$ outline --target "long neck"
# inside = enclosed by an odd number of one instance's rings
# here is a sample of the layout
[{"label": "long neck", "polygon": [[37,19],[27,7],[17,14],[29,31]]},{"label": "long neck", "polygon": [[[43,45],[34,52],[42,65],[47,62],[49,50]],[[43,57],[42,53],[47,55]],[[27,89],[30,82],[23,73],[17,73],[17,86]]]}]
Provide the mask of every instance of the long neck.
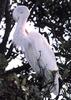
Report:
[{"label": "long neck", "polygon": [[24,19],[22,15],[18,21],[17,26],[17,31],[16,29],[17,33],[22,34],[25,36],[26,36],[25,27],[27,19],[27,18]]}]

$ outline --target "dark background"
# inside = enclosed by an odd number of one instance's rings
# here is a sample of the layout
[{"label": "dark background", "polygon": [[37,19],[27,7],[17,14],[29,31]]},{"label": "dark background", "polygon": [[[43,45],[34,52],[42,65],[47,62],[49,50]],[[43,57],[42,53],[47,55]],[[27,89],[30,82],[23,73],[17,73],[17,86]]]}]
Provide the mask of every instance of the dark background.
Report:
[{"label": "dark background", "polygon": [[[35,27],[39,28],[39,30],[40,34],[44,34],[50,44],[50,40],[49,37],[51,36],[52,41],[56,41],[52,43],[54,49],[57,62],[59,69],[60,74],[62,78],[62,80],[60,80],[60,91],[61,91],[55,100],[58,100],[59,96],[63,95],[62,96],[64,97],[60,100],[71,100],[71,78],[71,1],[69,0],[19,0],[19,2],[16,0],[12,0],[11,4],[10,1],[11,0],[0,0],[0,29],[1,31],[3,28],[4,34],[4,36],[1,35],[3,35],[0,30],[0,40],[1,38],[2,40],[2,42],[0,42],[0,100],[44,100],[42,99],[48,97],[49,99],[50,100],[50,95],[49,91],[45,92],[47,91],[41,92],[41,90],[40,90],[42,83],[41,85],[38,78],[37,80],[35,76],[36,75],[32,74],[32,79],[28,81],[28,77],[31,75],[29,74],[31,69],[30,65],[26,62],[25,61],[23,56],[21,56],[22,66],[19,66],[8,71],[5,70],[10,61],[12,61],[12,59],[14,59],[19,55],[23,55],[23,52],[16,47],[12,42],[12,40],[8,40],[10,33],[15,23],[12,17],[12,15],[13,9],[10,8],[16,4],[17,5],[24,5],[31,9],[30,15],[28,19],[30,21],[34,23]],[[44,27],[48,27],[48,30],[51,32],[46,31],[42,32],[42,29],[46,28]],[[1,25],[2,21],[5,24]],[[7,42],[9,45],[9,47],[7,47]],[[32,81],[35,79],[36,79],[36,82]],[[25,90],[23,90],[22,86],[23,88],[24,86]],[[63,87],[66,86],[66,88]],[[14,51],[15,48],[15,53]],[[34,19],[35,17],[35,21]],[[38,83],[37,81],[38,79]]]}]

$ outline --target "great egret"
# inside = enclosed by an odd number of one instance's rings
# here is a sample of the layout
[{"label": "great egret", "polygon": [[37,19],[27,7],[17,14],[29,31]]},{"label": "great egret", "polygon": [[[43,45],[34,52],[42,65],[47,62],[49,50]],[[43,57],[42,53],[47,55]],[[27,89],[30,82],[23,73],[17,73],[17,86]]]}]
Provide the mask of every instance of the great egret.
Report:
[{"label": "great egret", "polygon": [[52,73],[55,72],[54,75],[54,86],[50,92],[52,91],[55,95],[58,95],[59,89],[59,83],[58,79],[59,77],[58,70],[59,70],[57,65],[56,62],[55,56],[53,51],[52,51],[51,47],[44,36],[43,36],[39,33],[32,31],[34,32],[30,32],[26,31],[29,30],[25,28],[26,23],[28,18],[30,14],[30,13],[29,9],[25,6],[17,6],[13,12],[13,17],[16,22],[17,22],[17,26],[15,31],[14,34],[13,39],[14,43],[18,46],[21,46],[22,50],[24,49],[25,51],[25,55],[27,60],[33,69],[36,73],[40,73],[41,71],[42,75],[44,70],[45,79],[46,77],[46,82],[50,79],[52,79]]}]

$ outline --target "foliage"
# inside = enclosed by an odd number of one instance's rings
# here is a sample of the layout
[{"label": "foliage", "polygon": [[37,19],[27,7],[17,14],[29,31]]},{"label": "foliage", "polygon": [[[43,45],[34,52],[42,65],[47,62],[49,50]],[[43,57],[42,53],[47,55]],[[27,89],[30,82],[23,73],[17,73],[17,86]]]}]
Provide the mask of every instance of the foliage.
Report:
[{"label": "foliage", "polygon": [[[71,96],[71,84],[70,86],[71,78],[71,1],[69,0],[12,0],[12,2],[9,0],[0,0],[0,29],[4,31],[4,36],[1,35],[3,35],[1,32],[0,39],[1,40],[3,40],[0,43],[0,99],[3,100],[44,100],[42,99],[48,97],[49,99],[50,100],[50,95],[49,91],[44,91],[45,87],[42,86],[42,83],[43,81],[40,82],[41,78],[37,79],[36,76],[37,75],[32,73],[31,74],[32,70],[30,66],[26,61],[24,56],[22,56],[20,55],[23,55],[23,52],[16,47],[12,42],[13,41],[8,39],[11,31],[15,23],[12,17],[12,12],[14,8],[14,5],[25,5],[31,10],[30,15],[28,19],[31,22],[33,22],[35,27],[39,28],[39,32],[45,36],[49,41],[50,44],[50,36],[52,40],[53,49],[54,49],[57,61],[57,63],[59,67],[60,74],[62,78],[62,80],[60,80],[60,92],[56,99],[57,100],[58,100],[59,96],[62,95],[64,100],[64,99],[69,100],[71,99],[70,94]],[[19,54],[21,57],[20,60],[22,61],[22,65],[12,69],[8,71],[5,70],[10,61],[12,61],[12,59],[14,59],[18,57]],[[42,30],[46,27],[50,32],[44,31],[43,33]],[[43,87],[43,91],[41,91],[41,88]],[[32,77],[29,81],[30,76]],[[2,22],[5,24],[1,24]],[[8,44],[9,46],[6,45]],[[66,89],[65,87],[66,85]]]}]

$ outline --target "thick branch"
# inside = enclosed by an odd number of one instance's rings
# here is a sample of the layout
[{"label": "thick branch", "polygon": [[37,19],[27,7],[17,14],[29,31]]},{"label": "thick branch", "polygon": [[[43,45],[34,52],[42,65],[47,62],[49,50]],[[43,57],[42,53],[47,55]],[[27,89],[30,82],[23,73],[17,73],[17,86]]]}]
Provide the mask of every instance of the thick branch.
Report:
[{"label": "thick branch", "polygon": [[24,64],[23,66],[15,68],[12,69],[4,72],[5,73],[0,74],[1,77],[11,74],[15,73],[18,74],[24,70],[26,70],[30,68],[30,65],[28,64]]}]

